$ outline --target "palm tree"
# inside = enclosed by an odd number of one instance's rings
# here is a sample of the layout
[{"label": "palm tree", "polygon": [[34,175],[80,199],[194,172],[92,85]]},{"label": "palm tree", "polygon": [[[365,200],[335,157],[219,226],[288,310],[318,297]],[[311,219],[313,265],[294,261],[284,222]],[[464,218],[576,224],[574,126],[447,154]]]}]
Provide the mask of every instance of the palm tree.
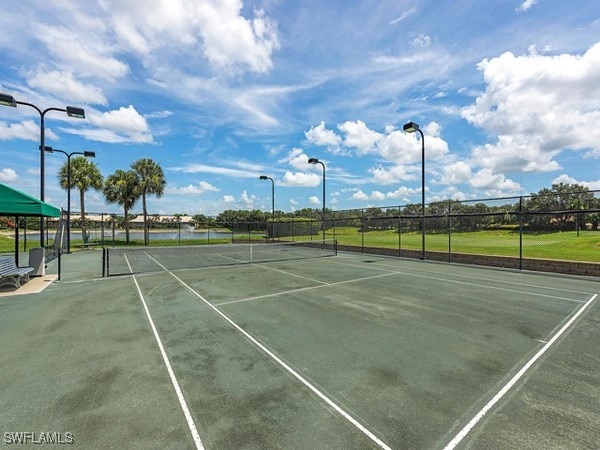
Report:
[{"label": "palm tree", "polygon": [[150,158],[143,158],[131,164],[132,169],[137,175],[139,192],[141,196],[142,200],[144,227],[144,245],[149,245],[149,230],[147,217],[146,194],[153,194],[160,198],[163,194],[166,183],[162,168]]},{"label": "palm tree", "polygon": [[117,203],[123,207],[124,211],[124,220],[126,236],[126,243],[130,244],[128,215],[131,208],[132,209],[139,197],[138,177],[134,171],[126,171],[119,169],[107,177],[105,181],[103,191],[106,201],[110,203]]},{"label": "palm tree", "polygon": [[80,197],[81,225],[82,233],[82,239],[86,242],[85,214],[84,194],[90,189],[97,190],[101,190],[103,186],[103,178],[98,168],[94,162],[81,155],[70,160],[70,167],[71,171],[70,178],[70,187],[68,181],[68,177],[69,161],[65,162],[58,172],[58,180],[61,187],[66,190],[70,188],[78,188]]}]

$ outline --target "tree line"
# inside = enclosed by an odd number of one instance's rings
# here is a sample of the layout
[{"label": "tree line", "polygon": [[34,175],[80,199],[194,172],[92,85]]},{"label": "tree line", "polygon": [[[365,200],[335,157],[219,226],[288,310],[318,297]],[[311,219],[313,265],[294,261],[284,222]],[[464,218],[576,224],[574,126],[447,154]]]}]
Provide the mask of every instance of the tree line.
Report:
[{"label": "tree line", "polygon": [[[499,199],[503,204],[490,204],[491,200],[471,201],[462,201],[449,199],[427,203],[425,210],[426,229],[432,232],[436,230],[444,231],[450,227],[456,231],[473,231],[497,227],[513,228],[520,226],[529,231],[564,231],[587,226],[595,230],[600,226],[600,197],[584,185],[559,183],[528,196]],[[334,211],[326,208],[325,215],[326,226],[346,226],[358,227],[363,231],[371,231],[398,228],[399,220],[405,230],[416,231],[421,229],[421,204],[410,204],[396,207],[372,207]],[[214,218],[199,214],[191,217],[197,226],[237,228],[264,230],[271,219],[272,213],[258,210],[225,210]],[[322,209],[303,208],[292,212],[275,211],[275,222],[289,222],[306,220],[321,221]]]}]

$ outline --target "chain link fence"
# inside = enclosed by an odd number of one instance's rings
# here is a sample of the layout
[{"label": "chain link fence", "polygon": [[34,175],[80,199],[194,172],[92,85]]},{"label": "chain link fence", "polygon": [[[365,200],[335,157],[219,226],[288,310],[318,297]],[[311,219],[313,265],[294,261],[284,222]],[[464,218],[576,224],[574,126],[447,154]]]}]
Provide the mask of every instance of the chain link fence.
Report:
[{"label": "chain link fence", "polygon": [[[430,202],[423,211],[420,204],[335,211],[327,211],[324,219],[316,209],[312,217],[282,217],[271,220],[270,213],[261,221],[194,222],[190,216],[178,216],[167,220],[149,215],[149,245],[172,245],[336,239],[340,250],[434,260],[516,268],[600,275],[600,191],[581,192],[472,200]],[[126,232],[124,217],[114,214],[87,214],[85,242],[96,242],[102,245],[126,245]],[[140,216],[132,216],[128,222],[130,244],[144,245],[144,226]],[[72,226],[76,231],[80,225],[75,219]],[[74,239],[83,238],[74,231]],[[549,261],[554,263],[543,266]]]}]

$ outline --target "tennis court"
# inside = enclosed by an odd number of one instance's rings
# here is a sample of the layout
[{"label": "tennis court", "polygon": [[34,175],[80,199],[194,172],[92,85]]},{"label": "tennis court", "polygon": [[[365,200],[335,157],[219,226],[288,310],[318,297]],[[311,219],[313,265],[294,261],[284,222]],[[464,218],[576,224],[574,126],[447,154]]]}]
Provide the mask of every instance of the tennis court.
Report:
[{"label": "tennis court", "polygon": [[200,267],[184,269],[190,255],[164,252],[110,255],[112,274],[122,274],[126,267],[133,275],[102,277],[100,251],[74,253],[63,258],[63,279],[40,294],[0,298],[0,331],[3,368],[0,380],[7,393],[0,401],[0,424],[6,442],[6,432],[68,432],[80,448],[417,448],[593,448],[600,440],[600,300],[600,284],[596,280],[498,270],[374,256],[331,252],[327,245],[307,252],[285,249],[286,256],[257,256],[255,248],[249,265],[244,252],[234,254],[214,248],[198,262],[214,258],[238,263],[233,266],[192,263]]}]

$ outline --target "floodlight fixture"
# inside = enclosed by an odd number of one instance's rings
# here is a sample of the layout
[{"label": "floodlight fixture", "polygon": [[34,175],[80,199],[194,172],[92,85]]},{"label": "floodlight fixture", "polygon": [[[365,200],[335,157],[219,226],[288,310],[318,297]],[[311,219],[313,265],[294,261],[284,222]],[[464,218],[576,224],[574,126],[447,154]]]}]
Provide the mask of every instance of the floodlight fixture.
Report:
[{"label": "floodlight fixture", "polygon": [[323,192],[322,193],[323,198],[322,199],[322,219],[321,221],[323,240],[325,240],[325,220],[326,202],[325,198],[326,192],[326,179],[325,175],[326,169],[325,164],[317,158],[312,157],[308,159],[308,164],[321,164],[323,173],[322,178],[322,188]]},{"label": "floodlight fixture", "polygon": [[421,226],[422,242],[421,259],[424,260],[425,258],[425,151],[424,134],[420,129],[419,125],[411,121],[407,123],[403,126],[403,130],[409,133],[418,132],[421,136],[422,162],[422,172],[421,195]]},{"label": "floodlight fixture", "polygon": [[403,127],[403,131],[407,132],[412,133],[416,131],[420,130],[420,129],[419,125],[413,122],[407,122]]},{"label": "floodlight fixture", "polygon": [[85,119],[85,113],[84,109],[79,107],[67,106],[65,110],[68,116],[81,119]]},{"label": "floodlight fixture", "polygon": [[0,105],[12,107],[16,107],[17,105],[15,98],[13,96],[6,94],[0,93]]},{"label": "floodlight fixture", "polygon": [[270,180],[272,185],[272,236],[274,241],[275,235],[274,236],[275,227],[275,212],[274,207],[275,199],[274,182],[273,178],[269,177],[265,175],[262,175],[258,178],[261,180]]}]

